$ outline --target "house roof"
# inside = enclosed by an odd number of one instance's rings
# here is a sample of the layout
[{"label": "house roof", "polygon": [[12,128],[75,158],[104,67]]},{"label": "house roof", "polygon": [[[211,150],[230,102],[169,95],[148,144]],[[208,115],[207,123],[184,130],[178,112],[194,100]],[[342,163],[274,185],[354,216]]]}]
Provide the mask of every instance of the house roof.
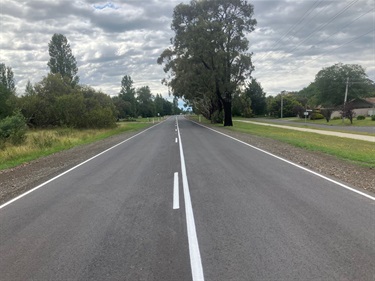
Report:
[{"label": "house roof", "polygon": [[373,104],[374,106],[375,104],[375,97],[370,97],[372,98],[364,98],[364,100],[366,100],[368,102]]},{"label": "house roof", "polygon": [[350,104],[355,108],[370,108],[375,107],[375,98],[356,98],[347,102]]}]

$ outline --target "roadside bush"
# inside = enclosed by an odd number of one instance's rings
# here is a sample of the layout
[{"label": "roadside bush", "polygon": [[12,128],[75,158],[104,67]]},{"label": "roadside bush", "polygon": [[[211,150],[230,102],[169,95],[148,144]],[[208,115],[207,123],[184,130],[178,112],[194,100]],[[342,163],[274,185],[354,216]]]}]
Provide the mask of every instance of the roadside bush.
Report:
[{"label": "roadside bush", "polygon": [[86,113],[84,120],[86,120],[85,121],[84,125],[80,127],[87,128],[95,128],[99,129],[106,128],[112,128],[116,126],[116,119],[115,115],[111,109],[109,108],[98,108]]},{"label": "roadside bush", "polygon": [[371,118],[372,121],[375,121],[375,115],[372,115]]},{"label": "roadside bush", "polygon": [[366,117],[362,115],[358,115],[357,118],[357,120],[365,120],[366,118]]},{"label": "roadside bush", "polygon": [[343,119],[341,117],[337,116],[335,117],[334,117],[330,120],[336,120]]},{"label": "roadside bush", "polygon": [[17,113],[17,114],[7,117],[4,119],[0,121],[0,143],[4,144],[4,143],[9,141],[11,143],[15,145],[16,145],[20,144],[24,142],[26,138],[26,132],[27,128],[25,119],[21,113]]},{"label": "roadside bush", "polygon": [[310,119],[313,120],[324,119],[324,116],[322,114],[318,113],[314,113],[316,112],[312,113]]}]

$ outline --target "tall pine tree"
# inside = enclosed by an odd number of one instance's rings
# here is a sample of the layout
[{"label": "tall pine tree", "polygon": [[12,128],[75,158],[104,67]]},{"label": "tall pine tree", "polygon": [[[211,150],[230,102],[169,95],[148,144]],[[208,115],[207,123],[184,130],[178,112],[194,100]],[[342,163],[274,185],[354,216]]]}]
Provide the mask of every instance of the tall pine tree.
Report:
[{"label": "tall pine tree", "polygon": [[50,68],[50,73],[55,74],[60,73],[64,77],[68,77],[71,82],[72,86],[74,86],[79,83],[79,78],[77,75],[78,70],[76,60],[72,53],[70,46],[67,39],[64,35],[60,34],[54,34],[49,44],[49,51],[50,59],[48,65]]}]

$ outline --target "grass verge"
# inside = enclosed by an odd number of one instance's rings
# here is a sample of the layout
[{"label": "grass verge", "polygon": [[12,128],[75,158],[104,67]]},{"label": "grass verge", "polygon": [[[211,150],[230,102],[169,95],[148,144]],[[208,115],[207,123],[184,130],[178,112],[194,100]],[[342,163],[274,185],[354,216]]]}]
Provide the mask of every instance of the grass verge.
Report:
[{"label": "grass verge", "polygon": [[[236,131],[277,140],[301,148],[312,151],[317,151],[332,155],[340,159],[348,161],[363,166],[375,168],[375,147],[374,143],[363,141],[317,134],[307,132],[303,132],[279,128],[259,125],[234,121],[234,126],[225,128],[231,131]],[[202,119],[203,123],[210,123],[202,118]],[[221,123],[214,126],[222,127]],[[198,118],[192,118],[197,122]]]},{"label": "grass verge", "polygon": [[349,119],[345,117],[344,123],[342,119],[332,119],[328,122],[327,123],[325,119],[311,120],[306,120],[306,123],[304,119],[298,118],[291,118],[293,122],[299,123],[311,124],[315,124],[326,125],[327,127],[344,126],[348,126],[348,127],[352,126],[356,126],[363,127],[361,126],[371,127],[375,127],[375,121],[371,121],[371,117],[367,117],[363,120],[358,120],[355,118],[353,118],[353,124],[351,124]]},{"label": "grass verge", "polygon": [[80,145],[88,144],[115,135],[126,132],[138,131],[151,125],[150,123],[138,122],[120,122],[116,128],[98,130],[90,129],[82,130],[67,128],[63,128],[39,130],[30,130],[27,134],[27,138],[24,144],[16,146],[7,144],[4,148],[0,150],[0,170],[11,168],[30,161],[45,156]]},{"label": "grass verge", "polygon": [[[373,127],[374,133],[362,132],[358,131],[352,132],[353,133],[361,135],[371,135],[375,136],[375,121],[366,121],[363,123],[355,123],[352,125],[346,123],[343,126],[341,119],[339,123],[338,120],[332,120],[336,122],[327,124],[327,122],[320,120],[310,120],[306,122],[302,121],[298,118],[286,118],[290,122],[286,123],[278,123],[271,120],[269,122],[265,119],[250,118],[234,117],[233,121],[239,120],[259,122],[260,123],[277,124],[287,126],[303,128],[317,129],[320,130],[333,131],[337,132],[350,133],[346,130],[340,129],[343,127],[348,127],[352,126],[357,127]],[[314,124],[321,125],[318,129]],[[357,122],[361,122],[365,120],[360,120]]]}]

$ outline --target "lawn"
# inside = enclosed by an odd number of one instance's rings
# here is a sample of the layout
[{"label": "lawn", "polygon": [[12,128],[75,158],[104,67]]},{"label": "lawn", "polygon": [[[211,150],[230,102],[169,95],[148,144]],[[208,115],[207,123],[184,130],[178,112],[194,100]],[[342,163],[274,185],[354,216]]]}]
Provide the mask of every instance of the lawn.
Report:
[{"label": "lawn", "polygon": [[[353,118],[353,124],[351,124],[349,119],[345,118],[344,123],[342,119],[338,119],[330,120],[328,123],[325,119],[313,120],[308,120],[307,119],[306,124],[318,124],[330,126],[373,126],[375,129],[375,121],[371,121],[371,117],[366,117],[366,119],[362,120],[358,120],[355,118]],[[305,123],[304,119],[297,118],[293,118],[292,121],[295,122],[301,123]]]},{"label": "lawn", "polygon": [[[274,139],[311,151],[317,151],[329,154],[343,160],[348,161],[364,166],[375,168],[375,143],[350,139],[323,135],[279,128],[234,121],[234,127],[226,127],[227,130],[236,131],[259,136]],[[202,119],[203,123],[209,123],[209,121]],[[222,127],[221,123],[214,126]],[[199,120],[196,116],[194,120]]]}]

